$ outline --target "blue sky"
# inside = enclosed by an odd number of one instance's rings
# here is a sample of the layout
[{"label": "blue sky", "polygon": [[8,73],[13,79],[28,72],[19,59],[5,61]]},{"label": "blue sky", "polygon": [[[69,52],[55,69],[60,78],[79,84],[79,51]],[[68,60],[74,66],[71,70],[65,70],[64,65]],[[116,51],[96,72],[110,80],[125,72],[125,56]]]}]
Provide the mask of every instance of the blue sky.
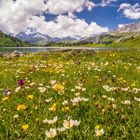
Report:
[{"label": "blue sky", "polygon": [[34,32],[39,32],[43,34],[49,35],[51,37],[58,37],[62,38],[67,37],[73,37],[78,38],[91,36],[112,30],[119,27],[123,26],[126,24],[138,21],[140,20],[140,0],[14,0],[16,1],[10,0],[0,0],[0,30],[8,34],[10,33],[17,34],[21,32],[26,32],[24,33],[30,34]]},{"label": "blue sky", "polygon": [[[85,10],[80,13],[75,14],[80,18],[81,18],[85,19],[88,22],[94,21],[95,22],[102,26],[108,26],[110,30],[111,30],[118,27],[118,24],[126,24],[134,22],[139,21],[139,19],[130,19],[125,17],[121,12],[117,12],[118,8],[119,8],[120,4],[125,3],[130,3],[132,5],[136,3],[139,3],[140,5],[140,0],[118,0],[118,1],[110,3],[110,4],[104,7],[98,6],[92,9],[94,10],[91,11]],[[100,0],[91,0],[95,3],[98,4]]]}]

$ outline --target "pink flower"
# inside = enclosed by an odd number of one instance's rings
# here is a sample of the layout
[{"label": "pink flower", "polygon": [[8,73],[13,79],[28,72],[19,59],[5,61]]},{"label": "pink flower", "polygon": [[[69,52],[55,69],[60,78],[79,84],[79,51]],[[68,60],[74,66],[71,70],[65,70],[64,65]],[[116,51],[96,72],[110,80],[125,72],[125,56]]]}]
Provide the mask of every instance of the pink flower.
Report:
[{"label": "pink flower", "polygon": [[23,81],[25,80],[22,79],[18,80],[18,84],[19,86],[23,86],[25,82]]}]

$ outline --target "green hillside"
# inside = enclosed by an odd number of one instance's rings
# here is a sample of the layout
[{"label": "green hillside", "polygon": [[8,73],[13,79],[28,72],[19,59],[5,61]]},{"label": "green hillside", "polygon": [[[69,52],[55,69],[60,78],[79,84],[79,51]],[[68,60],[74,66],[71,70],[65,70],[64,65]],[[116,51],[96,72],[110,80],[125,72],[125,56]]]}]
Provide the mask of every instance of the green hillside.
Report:
[{"label": "green hillside", "polygon": [[123,41],[119,42],[113,42],[113,43],[108,45],[108,46],[113,47],[136,47],[134,48],[139,47],[140,47],[140,36],[136,36],[138,37],[128,39],[128,40]]},{"label": "green hillside", "polygon": [[25,47],[30,46],[30,44],[26,42],[23,42],[18,39],[14,37],[9,36],[0,31],[0,47],[22,47],[20,46]]}]

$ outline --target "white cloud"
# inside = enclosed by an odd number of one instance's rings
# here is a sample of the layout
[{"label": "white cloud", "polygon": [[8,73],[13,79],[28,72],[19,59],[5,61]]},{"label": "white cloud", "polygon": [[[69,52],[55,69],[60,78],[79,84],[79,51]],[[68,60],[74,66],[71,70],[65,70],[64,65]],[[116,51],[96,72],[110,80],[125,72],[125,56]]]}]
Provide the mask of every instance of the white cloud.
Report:
[{"label": "white cloud", "polygon": [[119,6],[121,7],[118,9],[118,13],[121,9],[123,11],[123,15],[128,18],[133,19],[140,19],[140,7],[139,3],[137,3],[133,5],[127,3],[123,3]]},{"label": "white cloud", "polygon": [[71,12],[71,13],[76,12],[81,12],[84,8],[88,8],[88,10],[91,10],[95,5],[92,1],[88,0],[46,0],[47,13],[48,11],[49,13],[57,15],[60,14]]},{"label": "white cloud", "polygon": [[[52,37],[78,37],[76,36],[81,37],[90,36],[90,35],[108,31],[108,28],[104,27],[102,27],[93,22],[92,21],[89,25],[84,19],[78,19],[74,14],[75,12],[79,12],[85,9],[86,7],[89,11],[90,10],[94,7],[94,3],[89,0],[46,0],[46,3],[44,3],[44,0],[18,0],[14,1],[10,0],[0,0],[0,30],[1,30],[7,33],[15,33],[24,32],[28,30],[31,28],[38,32],[44,33]],[[56,19],[47,22],[45,19],[45,16],[43,16],[43,12],[47,13],[52,14],[58,15]],[[60,15],[65,13],[69,14],[67,16],[62,15]]]},{"label": "white cloud", "polygon": [[103,32],[107,32],[108,30],[108,28],[106,27],[102,27],[98,25],[94,22],[89,23],[91,24],[86,23],[86,21],[82,19],[78,19],[77,17],[72,17],[61,15],[60,15],[53,21],[46,22],[44,18],[45,17],[37,17],[37,16],[32,19],[30,26],[36,28],[37,32],[40,32],[44,34],[47,34],[52,37],[58,37],[62,38],[67,37],[85,37],[90,36],[94,34],[97,34]]},{"label": "white cloud", "polygon": [[126,25],[128,24],[120,24],[119,23],[118,28],[121,28],[125,26]]},{"label": "white cloud", "polygon": [[97,6],[101,6],[104,7],[109,5],[110,3],[118,1],[116,0],[101,0],[101,3],[97,4]]},{"label": "white cloud", "polygon": [[8,32],[17,33],[17,32],[25,30],[27,26],[27,20],[28,20],[34,16],[43,12],[46,8],[44,4],[43,0],[36,0],[34,3],[34,0],[18,0],[15,2],[11,0],[0,0],[0,29],[8,33]]}]

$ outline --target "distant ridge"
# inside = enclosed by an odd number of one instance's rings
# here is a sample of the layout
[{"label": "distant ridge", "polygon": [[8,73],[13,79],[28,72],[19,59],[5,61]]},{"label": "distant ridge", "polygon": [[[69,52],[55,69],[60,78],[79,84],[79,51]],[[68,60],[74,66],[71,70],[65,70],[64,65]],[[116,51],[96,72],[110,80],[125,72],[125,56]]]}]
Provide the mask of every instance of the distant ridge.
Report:
[{"label": "distant ridge", "polygon": [[30,46],[30,43],[26,42],[23,42],[15,37],[13,37],[9,35],[7,35],[1,31],[0,32],[0,47],[25,47]]}]

